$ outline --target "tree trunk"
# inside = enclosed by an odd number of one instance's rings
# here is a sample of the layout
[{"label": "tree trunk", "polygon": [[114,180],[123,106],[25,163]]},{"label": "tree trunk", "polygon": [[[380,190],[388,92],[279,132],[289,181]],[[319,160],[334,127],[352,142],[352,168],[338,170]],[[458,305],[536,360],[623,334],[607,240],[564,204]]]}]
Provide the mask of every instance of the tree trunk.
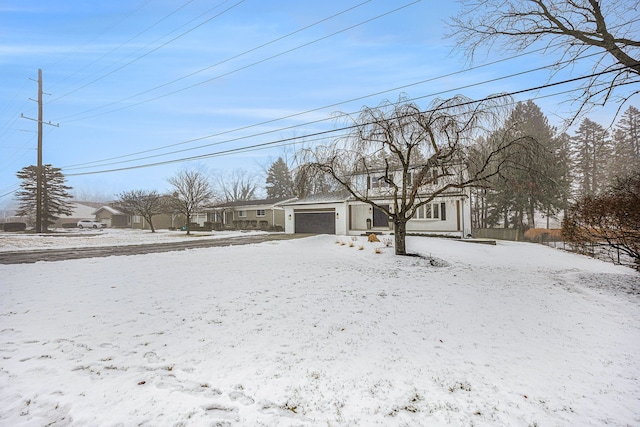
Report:
[{"label": "tree trunk", "polygon": [[149,222],[150,229],[151,227],[151,232],[154,233],[155,233],[155,229],[152,222],[152,218],[150,215],[147,219],[146,217],[148,224]]},{"label": "tree trunk", "polygon": [[187,214],[186,217],[187,222],[186,227],[186,234],[189,235],[190,235],[190,222],[191,224],[190,218],[190,214]]},{"label": "tree trunk", "polygon": [[395,255],[406,255],[406,220],[402,220],[394,219],[394,227],[395,249]]}]

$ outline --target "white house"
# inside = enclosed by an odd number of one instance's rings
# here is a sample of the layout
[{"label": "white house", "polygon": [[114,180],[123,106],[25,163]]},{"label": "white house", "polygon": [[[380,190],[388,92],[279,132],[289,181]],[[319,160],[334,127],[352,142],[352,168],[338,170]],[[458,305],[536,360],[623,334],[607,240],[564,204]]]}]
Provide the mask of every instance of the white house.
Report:
[{"label": "white house", "polygon": [[[347,235],[358,235],[370,232],[388,233],[393,232],[393,224],[382,210],[376,209],[369,204],[357,200],[351,196],[342,196],[334,194],[307,198],[284,204],[285,214],[285,233],[313,233]],[[451,189],[419,208],[414,217],[407,222],[406,233],[441,235],[463,237],[471,234],[470,192],[466,189]],[[355,186],[362,188],[361,193],[380,206],[393,207],[392,187],[381,178],[371,175],[354,177]],[[428,199],[429,186],[424,186],[418,199]],[[432,184],[436,181],[434,177]]]}]

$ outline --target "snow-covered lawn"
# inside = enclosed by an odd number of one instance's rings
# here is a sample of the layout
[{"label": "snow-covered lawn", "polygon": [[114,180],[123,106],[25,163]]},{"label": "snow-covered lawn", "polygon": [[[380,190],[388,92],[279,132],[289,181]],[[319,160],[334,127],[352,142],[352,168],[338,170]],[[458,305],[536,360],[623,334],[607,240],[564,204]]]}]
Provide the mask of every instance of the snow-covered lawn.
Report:
[{"label": "snow-covered lawn", "polygon": [[120,245],[132,245],[148,243],[164,243],[197,238],[204,239],[215,239],[242,236],[253,234],[265,234],[261,231],[227,231],[205,232],[193,232],[188,237],[184,231],[171,231],[164,229],[152,233],[148,230],[117,229],[109,228],[96,230],[88,229],[81,230],[75,229],[55,229],[51,234],[13,233],[0,232],[0,251],[13,251],[51,248],[52,249],[88,247],[98,247]]},{"label": "snow-covered lawn", "polygon": [[503,242],[490,246],[443,239],[409,237],[408,249],[435,259],[393,256],[392,247],[375,254],[376,243],[359,242],[365,249],[338,244],[333,236],[156,254],[0,266],[0,426],[86,425],[209,426],[499,426],[640,426],[640,297],[631,290],[640,286],[640,275],[633,270],[534,244]]}]

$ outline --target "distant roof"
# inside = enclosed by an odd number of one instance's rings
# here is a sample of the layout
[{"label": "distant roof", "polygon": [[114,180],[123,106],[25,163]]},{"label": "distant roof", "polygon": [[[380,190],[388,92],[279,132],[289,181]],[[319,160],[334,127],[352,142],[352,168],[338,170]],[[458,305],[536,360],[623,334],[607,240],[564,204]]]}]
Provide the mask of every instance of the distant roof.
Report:
[{"label": "distant roof", "polygon": [[107,203],[103,202],[99,202],[83,201],[74,200],[71,202],[76,203],[81,205],[93,207],[95,209],[99,208],[105,205]]},{"label": "distant roof", "polygon": [[93,212],[94,215],[98,212],[102,210],[104,210],[111,213],[111,214],[118,215],[123,215],[124,213],[117,209],[107,205],[102,205],[104,206],[101,206]]},{"label": "distant roof", "polygon": [[103,204],[98,204],[87,202],[71,201],[71,215],[60,215],[60,219],[77,218],[89,218],[93,216],[93,213],[97,207],[101,206]]},{"label": "distant roof", "polygon": [[238,207],[247,206],[270,205],[268,206],[282,204],[282,203],[295,200],[297,198],[289,197],[287,198],[263,199],[250,200],[240,201],[234,201],[222,203],[210,206],[210,208],[217,208]]}]

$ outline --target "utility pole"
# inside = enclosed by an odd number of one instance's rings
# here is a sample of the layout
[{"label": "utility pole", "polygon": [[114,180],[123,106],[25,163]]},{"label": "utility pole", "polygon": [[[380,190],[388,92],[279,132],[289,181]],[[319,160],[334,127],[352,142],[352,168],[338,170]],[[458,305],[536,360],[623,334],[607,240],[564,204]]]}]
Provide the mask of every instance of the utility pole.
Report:
[{"label": "utility pole", "polygon": [[[36,189],[36,225],[35,230],[37,233],[41,233],[43,229],[43,176],[42,154],[43,148],[43,101],[42,97],[43,93],[42,70],[38,68],[38,96],[37,100],[38,106],[38,116],[37,120],[25,116],[21,113],[21,117],[38,122],[38,143],[37,150]],[[59,127],[59,124],[53,124],[49,121],[47,124],[52,126]]]}]

